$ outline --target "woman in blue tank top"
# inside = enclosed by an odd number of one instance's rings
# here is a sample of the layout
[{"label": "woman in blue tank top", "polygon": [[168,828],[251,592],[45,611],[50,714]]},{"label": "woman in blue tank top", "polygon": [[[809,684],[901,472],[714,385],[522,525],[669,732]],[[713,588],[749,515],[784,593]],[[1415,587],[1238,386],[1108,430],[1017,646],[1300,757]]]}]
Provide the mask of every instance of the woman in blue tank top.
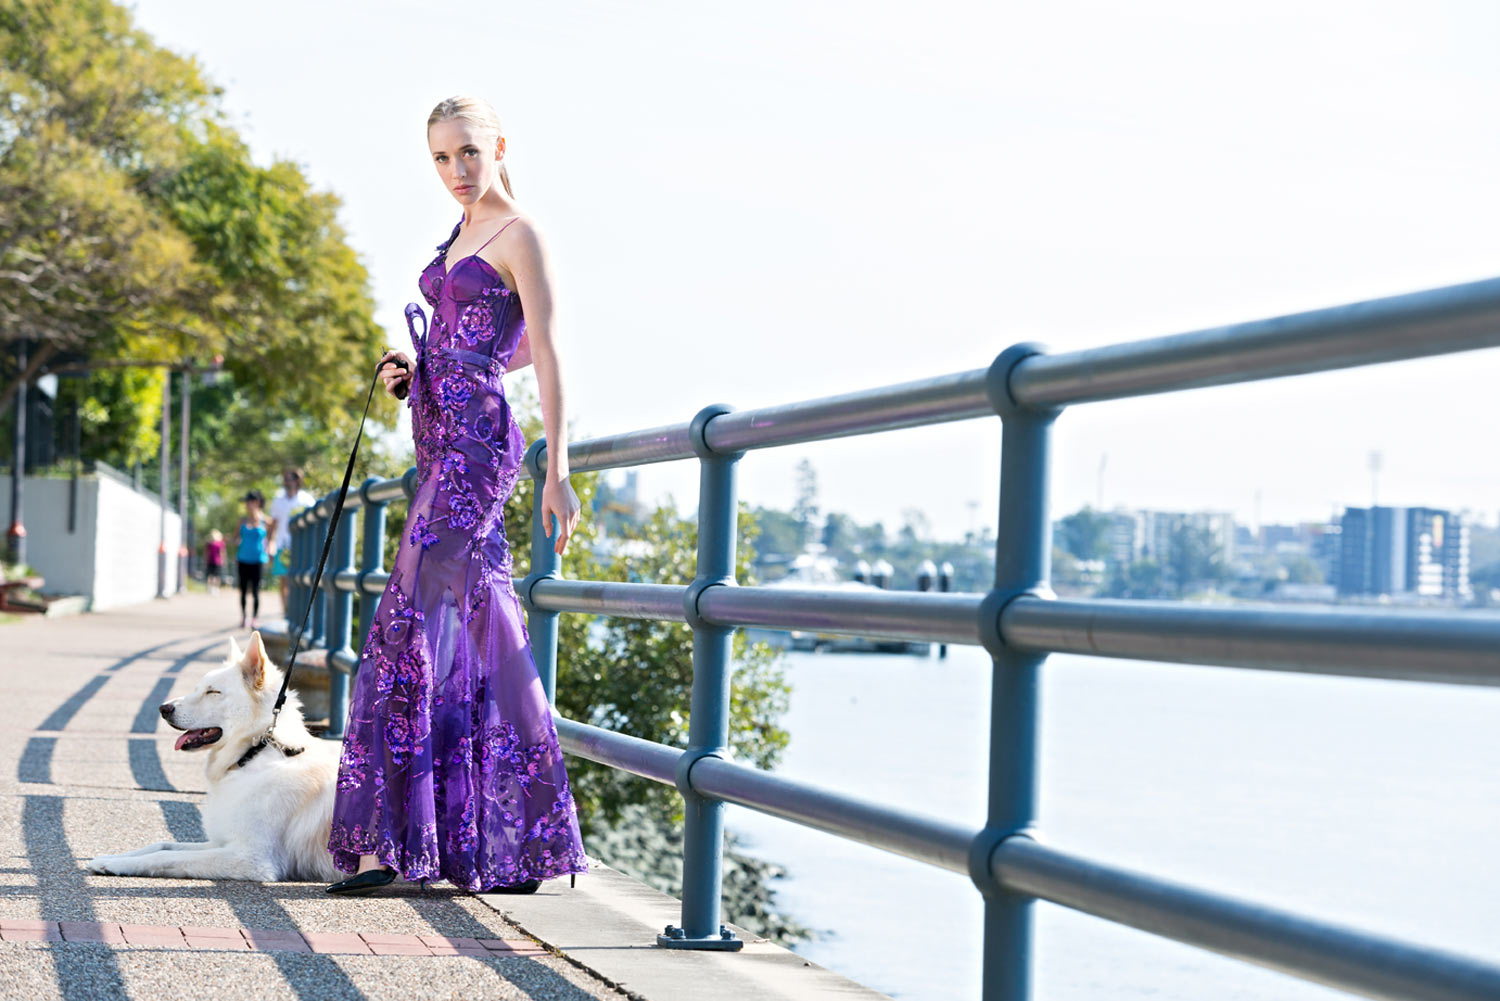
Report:
[{"label": "woman in blue tank top", "polygon": [[[263,511],[264,498],[259,490],[251,490],[244,497],[246,515],[239,524],[237,550],[238,574],[242,618],[241,627],[258,628],[259,596],[262,568],[267,559],[267,536],[268,522]],[[246,616],[247,594],[253,599],[251,615]]]}]

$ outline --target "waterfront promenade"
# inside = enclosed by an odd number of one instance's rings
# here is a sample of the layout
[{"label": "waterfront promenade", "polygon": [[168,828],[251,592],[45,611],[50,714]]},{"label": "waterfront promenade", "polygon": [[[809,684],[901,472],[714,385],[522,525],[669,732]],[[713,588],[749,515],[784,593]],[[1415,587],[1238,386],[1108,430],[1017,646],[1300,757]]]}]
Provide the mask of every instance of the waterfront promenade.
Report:
[{"label": "waterfront promenade", "polygon": [[557,880],[532,897],[476,897],[441,883],[423,890],[414,885],[355,901],[329,898],[320,884],[129,878],[92,875],[83,866],[89,857],[165,839],[201,840],[202,758],[173,751],[174,730],[158,725],[157,705],[190,689],[202,672],[222,661],[238,612],[227,591],[215,597],[193,593],[113,611],[55,619],[31,619],[0,626],[0,672],[10,724],[0,732],[0,790],[7,801],[0,818],[0,997],[100,1001],[113,998],[418,999],[584,999],[881,998],[741,930],[748,944],[740,955],[665,951],[652,947],[654,934],[678,916],[678,903],[600,865],[573,888]]}]

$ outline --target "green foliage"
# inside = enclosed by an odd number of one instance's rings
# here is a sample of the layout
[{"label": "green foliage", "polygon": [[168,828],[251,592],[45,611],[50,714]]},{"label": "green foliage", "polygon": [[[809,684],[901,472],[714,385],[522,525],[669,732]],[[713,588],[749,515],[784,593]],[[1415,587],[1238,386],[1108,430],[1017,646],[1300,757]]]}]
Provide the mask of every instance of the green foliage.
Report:
[{"label": "green foliage", "polygon": [[[87,372],[86,379],[64,381],[65,406],[80,406],[83,454],[126,469],[138,461],[153,465],[159,444],[163,366],[204,365],[222,355],[224,375],[215,387],[195,378],[192,402],[195,517],[215,517],[249,486],[273,491],[283,464],[307,465],[314,491],[329,489],[338,457],[347,451],[384,338],[375,323],[367,276],[337,222],[338,198],[311,190],[299,167],[283,160],[260,168],[220,113],[220,90],[205,79],[194,62],[163,49],[132,25],[129,10],[106,0],[5,0],[0,6],[0,83],[9,99],[0,103],[0,338],[28,337],[32,371]],[[9,350],[0,352],[0,406],[23,377]],[[376,423],[391,423],[397,404],[382,395],[372,407]],[[180,377],[174,376],[172,426],[176,434]]]},{"label": "green foliage", "polygon": [[160,369],[138,368],[116,368],[97,371],[87,379],[59,380],[57,415],[68,415],[74,403],[79,404],[80,439],[89,444],[85,455],[100,458],[119,468],[130,468],[137,460],[144,463],[154,461],[159,453],[162,386],[166,373]]},{"label": "green foliage", "polygon": [[[686,745],[690,718],[693,638],[685,624],[567,613],[559,618],[559,656],[556,705],[562,716],[679,748]],[[587,844],[614,865],[668,892],[680,892],[680,828],[683,804],[675,789],[578,758],[569,758],[570,778]],[[574,473],[570,479],[586,512],[562,559],[563,578],[685,585],[691,582],[696,564],[696,523],[677,515],[670,502],[610,541],[613,555],[596,555],[600,528],[590,513],[599,483],[598,473]],[[767,770],[778,764],[790,738],[779,722],[788,707],[790,689],[779,652],[736,631],[732,644],[732,696],[728,743],[737,760]],[[725,889],[733,919],[786,942],[804,936],[807,931],[774,911],[768,882],[777,869],[730,851],[726,853]],[[522,478],[507,503],[505,522],[518,573],[529,564],[535,483]],[[738,516],[737,579],[746,580],[754,557],[755,517],[742,506]],[[528,442],[543,434],[534,401],[521,384],[506,387]]]},{"label": "green foliage", "polygon": [[1080,510],[1061,519],[1057,523],[1059,544],[1069,553],[1080,560],[1109,559],[1111,555],[1111,541],[1112,519],[1107,515],[1086,506]]},{"label": "green foliage", "polygon": [[177,326],[182,313],[177,298],[197,268],[188,241],[156,213],[139,181],[142,175],[170,167],[181,145],[182,121],[212,112],[215,93],[190,62],[156,47],[147,36],[132,27],[127,10],[104,0],[7,0],[0,10],[0,87],[8,99],[0,104],[0,221],[0,338],[35,337],[46,355],[65,348],[84,349],[94,355],[128,350],[159,358],[174,352],[159,331]]},{"label": "green foliage", "polygon": [[821,541],[828,551],[847,550],[859,543],[859,527],[849,515],[831,511],[825,518]]},{"label": "green foliage", "polygon": [[1116,564],[1112,569],[1110,578],[1103,593],[1103,597],[1118,598],[1145,599],[1162,597],[1164,593],[1163,570],[1160,564],[1150,560],[1141,560],[1128,565]]},{"label": "green foliage", "polygon": [[763,551],[776,554],[793,555],[800,552],[803,546],[802,525],[794,514],[770,508],[758,507],[753,509],[756,522],[760,529],[763,541]]},{"label": "green foliage", "polygon": [[1288,581],[1299,584],[1321,584],[1325,582],[1323,570],[1316,561],[1305,555],[1297,554],[1286,560],[1285,565]]},{"label": "green foliage", "polygon": [[1222,580],[1226,573],[1221,549],[1213,531],[1181,520],[1173,526],[1169,540],[1167,561],[1179,595],[1196,582]]}]

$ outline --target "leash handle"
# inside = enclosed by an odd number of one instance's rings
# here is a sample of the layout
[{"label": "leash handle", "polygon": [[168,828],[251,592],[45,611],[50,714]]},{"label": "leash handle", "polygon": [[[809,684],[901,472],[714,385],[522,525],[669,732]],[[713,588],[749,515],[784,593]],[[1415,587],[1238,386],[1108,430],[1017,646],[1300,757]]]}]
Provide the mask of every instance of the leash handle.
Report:
[{"label": "leash handle", "polygon": [[[425,314],[417,303],[408,303],[405,309],[405,316],[416,356],[420,360],[425,350],[427,334],[427,320]],[[398,400],[405,400],[409,393],[410,382],[403,382],[393,393]],[[405,361],[395,357],[388,362],[405,371],[409,371],[409,367]],[[419,318],[422,322],[422,333],[418,335],[415,322]]]}]

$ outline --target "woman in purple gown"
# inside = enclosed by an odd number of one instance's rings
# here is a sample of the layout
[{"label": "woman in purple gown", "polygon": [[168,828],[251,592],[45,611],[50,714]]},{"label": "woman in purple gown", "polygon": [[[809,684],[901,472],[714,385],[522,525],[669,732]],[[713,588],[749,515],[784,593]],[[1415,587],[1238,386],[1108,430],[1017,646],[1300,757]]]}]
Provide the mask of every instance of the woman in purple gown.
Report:
[{"label": "woman in purple gown", "polygon": [[530,363],[536,370],[547,442],[546,482],[541,486],[543,523],[557,522],[555,549],[561,554],[580,517],[580,504],[569,482],[563,393],[555,348],[548,263],[537,229],[519,213],[503,163],[505,141],[493,110],[483,101],[459,97],[440,102],[428,120],[429,147],[438,173],[464,214],[418,281],[432,312],[431,326],[414,359],[392,352],[382,359],[381,376],[393,396],[409,388],[418,477],[394,566],[367,636],[352,692],[329,843],[337,867],[356,875],[328,887],[330,892],[363,894],[394,880],[445,880],[471,891],[531,892],[546,879],[586,869],[578,823],[554,723],[533,661],[503,524],[504,503],[514,487],[527,444],[503,394],[502,375]]}]

